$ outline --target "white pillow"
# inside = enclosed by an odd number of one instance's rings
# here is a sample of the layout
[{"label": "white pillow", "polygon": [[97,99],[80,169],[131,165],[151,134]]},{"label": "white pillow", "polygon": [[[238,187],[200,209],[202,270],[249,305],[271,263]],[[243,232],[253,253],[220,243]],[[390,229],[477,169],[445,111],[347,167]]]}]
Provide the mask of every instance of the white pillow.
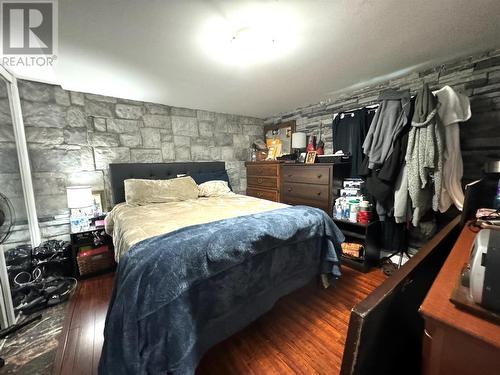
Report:
[{"label": "white pillow", "polygon": [[164,203],[168,202],[181,201],[198,198],[198,187],[195,181],[190,176],[164,180],[134,179],[128,179],[124,181],[125,197],[127,203],[132,204]]},{"label": "white pillow", "polygon": [[216,197],[225,195],[232,192],[228,185],[227,181],[217,180],[211,180],[213,181],[208,181],[198,185],[199,191],[199,196],[204,197]]}]

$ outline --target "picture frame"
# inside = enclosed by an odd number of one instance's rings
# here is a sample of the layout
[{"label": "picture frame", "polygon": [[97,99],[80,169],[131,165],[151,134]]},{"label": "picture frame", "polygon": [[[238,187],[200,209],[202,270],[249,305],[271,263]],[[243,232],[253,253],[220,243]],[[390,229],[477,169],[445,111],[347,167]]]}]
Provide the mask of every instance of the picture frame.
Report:
[{"label": "picture frame", "polygon": [[97,214],[101,214],[104,213],[103,207],[104,197],[104,191],[102,190],[95,190],[97,191],[92,191],[92,197],[94,201],[96,208],[96,212]]},{"label": "picture frame", "polygon": [[305,159],[305,164],[314,164],[316,159],[317,153],[316,151],[309,151],[308,153],[307,151],[306,161]]},{"label": "picture frame", "polygon": [[303,152],[302,153],[301,152],[297,161],[299,163],[304,163],[306,158],[306,154],[307,153]]}]

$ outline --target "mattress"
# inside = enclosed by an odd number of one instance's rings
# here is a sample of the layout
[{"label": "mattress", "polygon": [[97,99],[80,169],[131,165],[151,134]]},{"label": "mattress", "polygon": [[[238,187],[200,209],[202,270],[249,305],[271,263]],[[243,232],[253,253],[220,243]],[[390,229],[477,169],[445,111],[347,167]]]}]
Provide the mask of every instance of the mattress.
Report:
[{"label": "mattress", "polygon": [[232,193],[218,197],[200,198],[185,201],[149,204],[140,206],[123,203],[116,205],[106,218],[106,232],[112,236],[115,249],[115,257],[116,261],[135,244],[143,240],[180,229],[192,225],[203,224],[225,219],[258,213],[287,207],[288,205]]}]

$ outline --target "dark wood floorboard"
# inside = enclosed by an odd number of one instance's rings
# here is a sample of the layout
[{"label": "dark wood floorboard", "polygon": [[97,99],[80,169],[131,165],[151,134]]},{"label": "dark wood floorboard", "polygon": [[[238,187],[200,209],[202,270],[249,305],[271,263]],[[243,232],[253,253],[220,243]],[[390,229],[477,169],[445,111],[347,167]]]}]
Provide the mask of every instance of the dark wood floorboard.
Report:
[{"label": "dark wood floorboard", "polygon": [[[314,283],[300,289],[278,301],[272,310],[258,319],[243,330],[209,350],[202,360],[197,371],[197,375],[222,374],[337,374],[340,368],[351,308],[365,297],[386,279],[379,269],[366,274],[344,267],[342,279],[337,281],[336,287],[323,290]],[[106,312],[113,285],[113,273],[81,281],[70,302],[54,366],[54,374],[97,374],[97,366],[103,341],[102,334]]]}]

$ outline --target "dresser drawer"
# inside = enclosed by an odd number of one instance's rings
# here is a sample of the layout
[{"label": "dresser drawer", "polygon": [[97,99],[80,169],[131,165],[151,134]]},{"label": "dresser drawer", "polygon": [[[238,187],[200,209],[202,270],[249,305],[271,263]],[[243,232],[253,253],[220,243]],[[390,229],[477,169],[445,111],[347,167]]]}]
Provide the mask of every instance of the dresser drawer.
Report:
[{"label": "dresser drawer", "polygon": [[298,201],[303,201],[305,205],[312,201],[323,205],[324,204],[328,205],[329,199],[329,185],[310,184],[296,183],[287,183],[283,183],[282,195],[291,201],[297,202]]},{"label": "dresser drawer", "polygon": [[247,176],[267,176],[274,177],[278,176],[278,172],[279,164],[271,164],[267,165],[263,164],[256,164],[254,165],[247,165]]},{"label": "dresser drawer", "polygon": [[283,166],[282,173],[282,180],[285,182],[293,182],[304,183],[317,184],[328,185],[330,182],[330,167],[326,166],[299,166],[301,167],[293,166]]},{"label": "dresser drawer", "polygon": [[251,188],[247,188],[247,196],[251,196],[254,197],[268,200],[278,202],[278,195],[277,191],[269,191]]},{"label": "dresser drawer", "polygon": [[278,189],[278,181],[277,177],[269,177],[251,176],[247,176],[247,182],[248,186],[260,188]]}]

